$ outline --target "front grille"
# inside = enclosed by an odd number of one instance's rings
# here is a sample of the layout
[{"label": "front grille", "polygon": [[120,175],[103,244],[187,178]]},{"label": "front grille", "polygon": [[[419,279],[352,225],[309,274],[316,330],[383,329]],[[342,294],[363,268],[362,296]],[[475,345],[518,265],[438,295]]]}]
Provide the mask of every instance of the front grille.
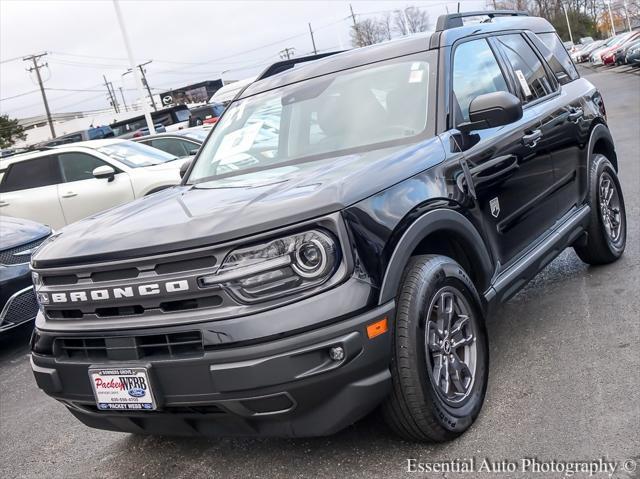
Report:
[{"label": "front grille", "polygon": [[95,285],[106,282],[128,280],[145,276],[154,277],[176,273],[181,273],[205,269],[212,270],[216,265],[218,260],[212,252],[204,252],[194,257],[188,257],[176,260],[171,257],[157,259],[153,261],[142,259],[135,266],[125,267],[115,265],[100,270],[77,274],[53,274],[45,270],[41,271],[43,284],[47,286],[66,285],[74,285],[80,283]]},{"label": "front grille", "polygon": [[198,278],[203,275],[215,273],[232,247],[205,247],[196,249],[103,263],[85,264],[69,267],[35,269],[42,282],[37,291],[43,300],[45,317],[50,320],[79,321],[119,318],[135,320],[152,316],[169,315],[191,311],[195,313],[205,310],[219,310],[238,306],[237,302],[220,287],[200,288]]},{"label": "front grille", "polygon": [[177,333],[149,335],[106,337],[77,337],[57,338],[54,343],[54,355],[61,359],[84,360],[135,360],[148,358],[159,359],[167,359],[203,356],[204,350],[201,331],[186,331]]},{"label": "front grille", "polygon": [[38,306],[33,288],[31,287],[18,295],[11,298],[3,310],[3,314],[0,318],[0,324],[4,324],[8,323],[15,324],[29,320],[35,317],[38,311]]},{"label": "front grille", "polygon": [[47,238],[40,238],[40,239],[6,250],[0,252],[0,264],[11,265],[29,263],[31,258],[31,254],[18,254],[34,249],[42,243]]},{"label": "front grille", "polygon": [[136,304],[131,305],[100,307],[97,302],[91,312],[78,309],[57,309],[47,308],[47,317],[53,319],[80,319],[84,318],[86,314],[92,314],[99,318],[105,318],[128,317],[141,316],[147,312],[166,313],[219,307],[223,302],[222,297],[218,294],[181,300],[165,301],[147,306]]}]

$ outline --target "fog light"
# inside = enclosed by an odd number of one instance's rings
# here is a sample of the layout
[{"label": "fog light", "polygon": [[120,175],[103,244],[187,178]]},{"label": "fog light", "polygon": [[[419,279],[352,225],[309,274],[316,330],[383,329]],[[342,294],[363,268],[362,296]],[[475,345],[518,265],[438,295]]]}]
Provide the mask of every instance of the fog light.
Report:
[{"label": "fog light", "polygon": [[334,361],[340,361],[344,359],[345,355],[344,349],[340,346],[335,346],[331,348],[330,349],[329,354],[331,359]]}]

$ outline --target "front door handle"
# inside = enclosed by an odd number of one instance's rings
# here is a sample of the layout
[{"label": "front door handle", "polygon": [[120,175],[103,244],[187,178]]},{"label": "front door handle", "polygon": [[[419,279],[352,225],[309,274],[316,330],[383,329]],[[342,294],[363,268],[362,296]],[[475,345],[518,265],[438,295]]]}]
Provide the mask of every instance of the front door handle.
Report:
[{"label": "front door handle", "polygon": [[584,110],[581,108],[575,108],[569,113],[568,118],[569,121],[576,124],[583,118],[584,114]]},{"label": "front door handle", "polygon": [[62,198],[69,198],[77,196],[77,193],[70,191],[65,194],[62,195]]},{"label": "front door handle", "polygon": [[530,148],[535,148],[542,137],[542,133],[540,129],[536,129],[524,135],[522,139],[524,145]]},{"label": "front door handle", "polygon": [[519,168],[518,157],[512,154],[496,157],[470,169],[470,173],[474,184],[477,186],[492,182],[495,180],[504,178],[510,175],[511,173]]},{"label": "front door handle", "polygon": [[10,206],[9,205],[9,203],[5,201],[0,201],[0,207]]}]

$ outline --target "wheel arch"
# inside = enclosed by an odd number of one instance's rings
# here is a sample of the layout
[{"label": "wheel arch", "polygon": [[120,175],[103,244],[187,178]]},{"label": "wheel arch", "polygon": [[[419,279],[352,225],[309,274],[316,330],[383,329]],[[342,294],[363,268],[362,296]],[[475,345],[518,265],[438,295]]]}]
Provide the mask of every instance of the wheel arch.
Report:
[{"label": "wheel arch", "polygon": [[489,287],[493,273],[493,265],[489,252],[481,235],[471,221],[460,213],[449,209],[435,209],[428,212],[415,219],[402,235],[395,246],[384,275],[380,292],[379,303],[382,304],[394,298],[400,284],[404,270],[411,257],[417,254],[441,254],[455,260],[461,265],[476,287],[481,296]]},{"label": "wheel arch", "polygon": [[603,123],[597,123],[592,130],[589,141],[588,156],[588,161],[590,161],[593,154],[602,154],[607,157],[612,164],[617,173],[618,171],[618,161],[613,139],[607,126]]}]

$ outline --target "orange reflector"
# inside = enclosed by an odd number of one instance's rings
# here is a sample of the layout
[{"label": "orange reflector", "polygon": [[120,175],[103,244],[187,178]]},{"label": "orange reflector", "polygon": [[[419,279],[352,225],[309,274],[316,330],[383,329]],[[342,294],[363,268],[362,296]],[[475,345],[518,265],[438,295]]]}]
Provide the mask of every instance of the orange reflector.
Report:
[{"label": "orange reflector", "polygon": [[386,317],[381,320],[371,324],[367,326],[367,334],[369,339],[372,339],[388,331],[388,323]]}]

